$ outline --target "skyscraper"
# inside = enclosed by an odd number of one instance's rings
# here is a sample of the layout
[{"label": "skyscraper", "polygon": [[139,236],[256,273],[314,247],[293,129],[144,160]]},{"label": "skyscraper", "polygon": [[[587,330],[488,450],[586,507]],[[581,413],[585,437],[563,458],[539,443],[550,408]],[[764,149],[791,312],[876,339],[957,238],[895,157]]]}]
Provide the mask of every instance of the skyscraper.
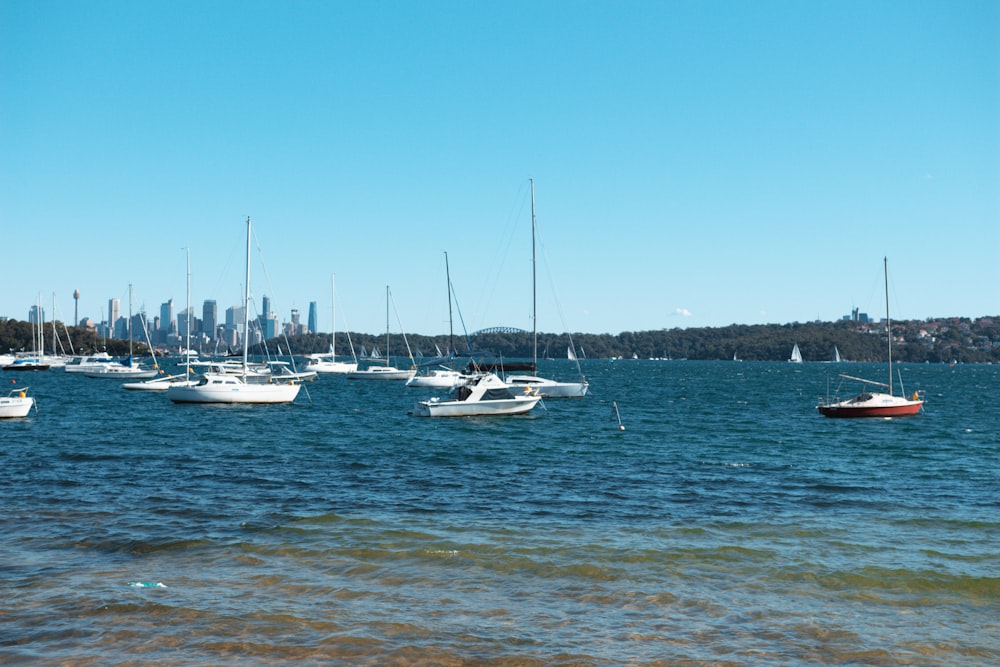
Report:
[{"label": "skyscraper", "polygon": [[205,300],[203,306],[203,319],[202,327],[203,331],[207,336],[210,341],[216,339],[216,329],[218,324],[217,311],[217,304],[215,300]]},{"label": "skyscraper", "polygon": [[173,322],[173,300],[171,299],[161,305],[160,312],[160,329],[168,334],[171,330]]},{"label": "skyscraper", "polygon": [[309,333],[318,333],[317,310],[317,303],[313,300],[309,305],[308,321],[307,324]]},{"label": "skyscraper", "polygon": [[193,316],[193,308],[188,307],[178,312],[177,317],[177,334],[186,338],[188,331],[188,327],[189,325],[191,334],[196,334],[196,325]]},{"label": "skyscraper", "polygon": [[109,299],[107,324],[110,337],[115,337],[117,329],[118,320],[120,319],[120,299],[116,298]]}]

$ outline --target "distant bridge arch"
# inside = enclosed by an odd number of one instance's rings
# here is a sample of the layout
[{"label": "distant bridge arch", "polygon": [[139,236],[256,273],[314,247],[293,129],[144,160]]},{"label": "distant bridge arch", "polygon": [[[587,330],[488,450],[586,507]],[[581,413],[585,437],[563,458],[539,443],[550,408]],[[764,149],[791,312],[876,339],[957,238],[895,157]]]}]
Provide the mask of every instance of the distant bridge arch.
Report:
[{"label": "distant bridge arch", "polygon": [[525,330],[513,327],[500,326],[481,329],[472,333],[471,336],[476,336],[480,334],[514,334],[527,333]]}]

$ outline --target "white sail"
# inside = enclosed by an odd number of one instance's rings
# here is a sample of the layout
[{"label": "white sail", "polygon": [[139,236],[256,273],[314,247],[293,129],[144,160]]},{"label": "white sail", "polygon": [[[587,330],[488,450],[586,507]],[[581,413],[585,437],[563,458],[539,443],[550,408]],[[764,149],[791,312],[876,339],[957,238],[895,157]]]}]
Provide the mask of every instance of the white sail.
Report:
[{"label": "white sail", "polygon": [[803,359],[797,343],[793,347],[789,361],[795,363],[802,363]]}]

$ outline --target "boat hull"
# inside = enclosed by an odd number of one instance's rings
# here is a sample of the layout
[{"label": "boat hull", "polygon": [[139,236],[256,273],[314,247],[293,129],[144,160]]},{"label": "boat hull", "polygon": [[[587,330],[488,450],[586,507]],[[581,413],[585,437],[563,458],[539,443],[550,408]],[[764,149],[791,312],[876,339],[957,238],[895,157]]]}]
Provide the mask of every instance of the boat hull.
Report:
[{"label": "boat hull", "polygon": [[491,400],[481,400],[473,402],[452,400],[442,401],[420,401],[415,404],[412,414],[421,417],[454,417],[515,415],[528,412],[541,400],[541,396],[517,396],[509,399]]},{"label": "boat hull", "polygon": [[352,362],[328,361],[315,361],[306,365],[306,370],[324,374],[347,374],[357,371],[357,363]]},{"label": "boat hull", "polygon": [[123,366],[121,370],[111,367],[95,371],[91,371],[83,373],[89,378],[102,379],[133,380],[150,379],[156,377],[160,372],[156,369],[132,369]]},{"label": "boat hull", "polygon": [[411,379],[416,373],[415,369],[407,370],[401,370],[390,367],[374,367],[363,370],[351,372],[347,374],[347,379],[358,380],[387,380],[406,381]]},{"label": "boat hull", "polygon": [[15,362],[12,364],[1,367],[5,371],[42,371],[50,369],[50,365],[45,363],[28,362],[18,363],[20,362]]},{"label": "boat hull", "polygon": [[535,376],[516,375],[506,378],[506,385],[512,392],[520,392],[530,388],[534,392],[543,397],[550,398],[585,397],[590,385],[586,382],[561,382]]},{"label": "boat hull", "polygon": [[194,386],[197,382],[190,380],[184,380],[182,376],[174,376],[136,382],[128,382],[123,384],[122,387],[127,390],[140,391],[165,391],[174,386]]},{"label": "boat hull", "polygon": [[432,371],[426,375],[415,375],[407,381],[406,386],[410,387],[421,388],[450,389],[461,383],[467,381],[468,377],[456,371]]},{"label": "boat hull", "polygon": [[272,404],[293,402],[302,386],[297,384],[280,384],[272,383],[266,384],[244,383],[239,378],[220,377],[192,386],[170,386],[167,391],[167,397],[175,403],[216,404]]},{"label": "boat hull", "polygon": [[851,399],[817,406],[819,413],[824,416],[834,418],[886,418],[914,416],[921,411],[924,401],[917,398],[912,400],[902,397],[879,393],[861,394]]},{"label": "boat hull", "polygon": [[21,418],[27,416],[34,404],[34,397],[23,397],[14,396],[10,397],[4,397],[0,398],[0,419],[13,418]]}]

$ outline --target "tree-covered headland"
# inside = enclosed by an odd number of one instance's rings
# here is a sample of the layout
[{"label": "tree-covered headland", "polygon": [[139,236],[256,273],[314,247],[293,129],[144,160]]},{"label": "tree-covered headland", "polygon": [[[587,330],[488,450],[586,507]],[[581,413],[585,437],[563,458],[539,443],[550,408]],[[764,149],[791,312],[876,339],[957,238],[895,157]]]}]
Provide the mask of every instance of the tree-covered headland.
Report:
[{"label": "tree-covered headland", "polygon": [[[571,334],[578,356],[589,358],[661,358],[703,360],[730,360],[735,356],[744,361],[787,361],[794,344],[798,345],[805,361],[830,361],[835,347],[846,361],[885,361],[887,354],[885,322],[865,323],[841,321],[694,328],[679,328],[650,331],[628,331],[617,334]],[[892,323],[894,360],[905,362],[938,362],[985,363],[1000,362],[1000,317],[897,320]],[[502,333],[479,333],[467,339],[456,335],[454,342],[459,354],[467,354],[471,346],[476,356],[501,356],[505,358],[531,358],[532,333],[514,331]],[[59,352],[85,354],[103,350],[118,357],[128,353],[128,340],[98,338],[95,330],[82,327],[67,327],[56,321]],[[0,320],[0,352],[32,351],[32,325],[26,321]],[[299,355],[326,351],[330,343],[329,333],[298,335],[267,344],[273,355],[278,343]],[[539,356],[565,359],[571,336],[564,334],[538,333]],[[435,355],[435,348],[449,349],[448,335],[430,336],[407,332],[406,339],[414,354]],[[385,348],[385,334],[349,333],[354,350]],[[404,356],[406,352],[401,335],[393,333],[392,356]],[[337,332],[337,351],[349,355],[348,332]],[[149,354],[144,342],[133,342],[134,354]],[[47,325],[46,348],[51,351],[53,342],[50,325]],[[259,345],[250,352],[264,353]]]}]

